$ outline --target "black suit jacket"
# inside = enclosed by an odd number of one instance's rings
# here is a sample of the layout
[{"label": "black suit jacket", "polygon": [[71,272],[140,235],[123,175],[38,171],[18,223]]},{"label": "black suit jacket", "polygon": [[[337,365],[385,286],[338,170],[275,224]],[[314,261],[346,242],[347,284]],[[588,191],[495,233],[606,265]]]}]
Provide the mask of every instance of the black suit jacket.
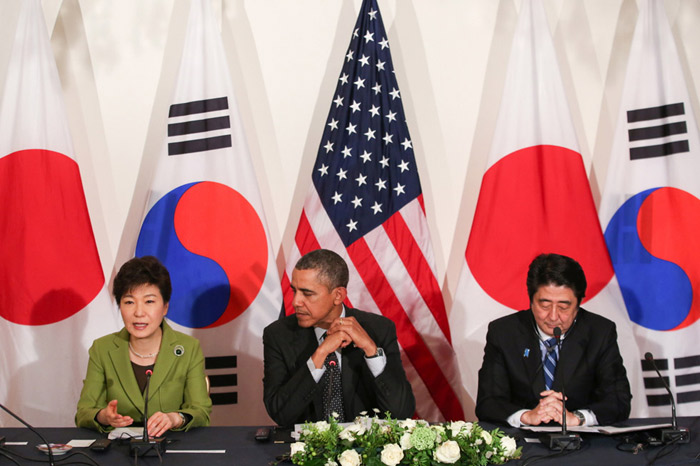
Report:
[{"label": "black suit jacket", "polygon": [[[607,425],[627,419],[630,413],[631,391],[617,343],[616,327],[612,321],[580,308],[575,322],[563,340],[552,389],[560,392],[565,388],[567,410],[588,409],[595,413],[600,425]],[[531,310],[525,310],[497,319],[489,324],[483,362],[479,375],[476,414],[481,421],[505,422],[509,416],[521,409],[532,409],[538,404],[540,397],[539,393],[545,390],[541,353],[535,322]]]},{"label": "black suit jacket", "polygon": [[[271,418],[281,426],[289,426],[296,423],[323,420],[322,395],[319,383],[314,382],[306,362],[319,345],[312,328],[302,328],[298,326],[296,316],[290,315],[267,326],[263,334],[264,356],[264,403]],[[375,378],[364,361],[364,351],[351,345],[342,350],[341,372],[345,415],[350,420],[363,411],[371,412],[373,408],[379,409],[382,415],[388,410],[394,418],[401,419],[411,417],[415,409],[415,401],[411,387],[406,377],[401,361],[394,323],[385,317],[346,307],[346,316],[355,318],[378,346],[384,350],[387,362],[384,371]]]}]

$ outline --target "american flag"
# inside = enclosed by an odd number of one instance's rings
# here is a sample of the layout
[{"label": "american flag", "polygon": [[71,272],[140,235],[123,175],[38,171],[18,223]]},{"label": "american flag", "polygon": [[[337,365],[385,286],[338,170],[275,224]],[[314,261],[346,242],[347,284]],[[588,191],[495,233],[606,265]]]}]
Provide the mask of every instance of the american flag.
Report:
[{"label": "american flag", "polygon": [[444,304],[436,277],[434,261],[415,158],[392,62],[389,44],[376,0],[364,0],[336,88],[312,175],[313,185],[306,199],[283,281],[286,313],[293,312],[288,278],[301,255],[318,248],[332,249],[345,257],[351,272],[347,304],[388,317],[395,323],[405,367],[416,396],[418,416],[430,420],[463,419],[463,412],[454,388],[460,385]]}]

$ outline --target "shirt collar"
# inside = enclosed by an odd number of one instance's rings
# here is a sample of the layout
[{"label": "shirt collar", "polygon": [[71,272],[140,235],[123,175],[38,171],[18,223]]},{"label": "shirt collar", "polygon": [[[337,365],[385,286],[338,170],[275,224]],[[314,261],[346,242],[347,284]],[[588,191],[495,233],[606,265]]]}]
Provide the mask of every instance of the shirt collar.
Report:
[{"label": "shirt collar", "polygon": [[[539,337],[542,342],[554,337],[548,335],[540,329],[540,327],[535,324],[536,329]],[[560,337],[562,341],[566,338],[566,333],[562,333],[561,337]]]}]

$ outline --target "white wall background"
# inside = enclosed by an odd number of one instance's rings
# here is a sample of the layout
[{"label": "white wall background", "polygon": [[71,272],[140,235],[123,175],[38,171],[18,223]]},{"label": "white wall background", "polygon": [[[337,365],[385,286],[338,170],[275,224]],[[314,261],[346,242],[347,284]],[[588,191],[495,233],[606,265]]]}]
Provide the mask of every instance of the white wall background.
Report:
[{"label": "white wall background", "polygon": [[[189,0],[42,0],[44,10],[68,106],[75,145],[105,275],[109,278],[128,256],[119,247],[123,230],[138,228],[139,216],[129,215],[132,204],[142,208],[150,165],[160,142],[149,127],[153,112],[168,106],[170,76],[177,67]],[[449,310],[454,294],[484,168],[520,0],[379,0],[421,175],[428,219],[437,261],[438,275]],[[221,21],[222,31],[263,198],[279,271],[283,267],[295,233],[312,166],[343,59],[360,6],[361,0],[211,0]],[[541,0],[547,12],[596,203],[606,172],[613,118],[617,108],[630,44],[638,12],[636,0]],[[700,0],[658,0],[665,4],[688,80],[696,114],[700,114],[697,96],[700,82]],[[0,5],[0,86],[4,81],[21,0],[1,0]]]}]

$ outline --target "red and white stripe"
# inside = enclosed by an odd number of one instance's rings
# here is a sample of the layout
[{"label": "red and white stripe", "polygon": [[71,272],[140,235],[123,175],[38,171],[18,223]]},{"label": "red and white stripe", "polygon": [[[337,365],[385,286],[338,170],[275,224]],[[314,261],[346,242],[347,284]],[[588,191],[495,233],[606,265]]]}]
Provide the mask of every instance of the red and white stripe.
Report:
[{"label": "red and white stripe", "polygon": [[351,272],[348,288],[348,305],[385,316],[395,322],[399,344],[403,353],[404,366],[416,396],[417,414],[420,418],[435,421],[463,418],[463,413],[456,391],[459,386],[459,375],[451,343],[445,308],[436,277],[434,260],[421,197],[408,204],[381,226],[355,242],[346,249],[321,203],[316,190],[312,188],[307,196],[282,284],[285,298],[285,309],[288,314],[292,312],[289,278],[298,259],[306,253],[319,248],[331,249],[344,257]]}]

